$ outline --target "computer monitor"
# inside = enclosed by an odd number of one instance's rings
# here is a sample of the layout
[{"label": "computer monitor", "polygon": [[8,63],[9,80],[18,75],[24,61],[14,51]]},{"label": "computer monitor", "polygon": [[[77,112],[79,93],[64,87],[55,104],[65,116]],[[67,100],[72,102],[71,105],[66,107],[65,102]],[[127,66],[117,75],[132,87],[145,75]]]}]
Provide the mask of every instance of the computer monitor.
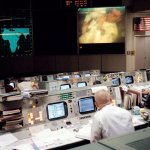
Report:
[{"label": "computer monitor", "polygon": [[70,76],[69,78],[69,75],[64,75],[66,76],[62,76],[62,80],[69,80]]},{"label": "computer monitor", "polygon": [[60,89],[62,90],[65,90],[71,88],[71,85],[69,84],[64,84],[60,85]]},{"label": "computer monitor", "polygon": [[133,76],[125,76],[125,84],[133,84],[134,82]]},{"label": "computer monitor", "polygon": [[83,87],[87,86],[87,83],[85,82],[78,82],[77,85],[77,87]]},{"label": "computer monitor", "polygon": [[125,52],[125,21],[126,11],[125,6],[110,6],[112,7],[101,6],[101,7],[81,8],[78,9],[78,15],[77,19],[78,25],[78,33],[79,53],[82,54],[124,54]]},{"label": "computer monitor", "polygon": [[85,76],[86,77],[90,77],[92,75],[90,73],[86,73]]},{"label": "computer monitor", "polygon": [[65,118],[68,116],[68,112],[67,103],[63,101],[61,102],[49,103],[46,108],[47,110],[47,116],[48,120],[50,120],[51,121],[60,119]]},{"label": "computer monitor", "polygon": [[79,74],[75,74],[74,77],[76,78],[80,78],[82,76]]},{"label": "computer monitor", "polygon": [[96,108],[94,102],[95,101],[93,96],[88,97],[80,98],[78,102],[79,109],[79,113],[81,114],[85,114],[95,112]]},{"label": "computer monitor", "polygon": [[121,82],[120,78],[114,78],[116,79],[112,79],[112,82],[113,86],[118,86],[122,83]]}]

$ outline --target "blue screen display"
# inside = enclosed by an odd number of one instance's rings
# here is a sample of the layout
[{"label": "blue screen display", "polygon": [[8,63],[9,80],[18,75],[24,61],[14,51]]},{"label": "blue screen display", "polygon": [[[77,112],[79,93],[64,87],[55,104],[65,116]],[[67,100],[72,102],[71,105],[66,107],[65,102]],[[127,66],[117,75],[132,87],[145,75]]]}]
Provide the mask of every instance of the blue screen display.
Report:
[{"label": "blue screen display", "polygon": [[134,83],[133,76],[126,76],[125,79],[125,83],[128,84],[133,84]]},{"label": "blue screen display", "polygon": [[78,82],[77,85],[77,87],[83,87],[87,86],[86,82]]},{"label": "blue screen display", "polygon": [[54,104],[48,105],[48,113],[49,119],[52,119],[65,116],[65,111],[63,103],[57,103],[59,104]]},{"label": "blue screen display", "polygon": [[118,86],[121,84],[120,78],[115,78],[117,79],[113,79],[112,82],[113,85]]},{"label": "blue screen display", "polygon": [[65,90],[70,88],[70,85],[68,84],[63,84],[65,85],[61,85],[60,88],[61,90]]},{"label": "blue screen display", "polygon": [[85,113],[94,112],[95,110],[94,101],[94,97],[87,97],[79,99],[79,112],[81,113]]},{"label": "blue screen display", "polygon": [[54,120],[63,118],[67,117],[68,113],[67,108],[67,104],[64,102],[58,102],[54,103],[51,103],[47,105],[47,116],[49,120]]}]

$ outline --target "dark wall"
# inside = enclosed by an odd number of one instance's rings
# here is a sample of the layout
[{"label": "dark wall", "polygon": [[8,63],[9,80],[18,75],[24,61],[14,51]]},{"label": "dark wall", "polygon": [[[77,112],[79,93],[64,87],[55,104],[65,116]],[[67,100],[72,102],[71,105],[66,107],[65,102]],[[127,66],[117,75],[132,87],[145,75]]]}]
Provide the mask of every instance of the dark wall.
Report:
[{"label": "dark wall", "polygon": [[131,11],[135,12],[138,11],[150,10],[150,0],[142,0],[144,1],[140,0],[133,0],[132,6],[131,7]]},{"label": "dark wall", "polygon": [[9,56],[5,55],[0,57],[0,77],[2,78],[8,76],[23,76],[32,75],[61,72],[68,71],[77,71],[78,69],[77,43],[77,34],[76,30],[77,26],[76,10],[72,9],[68,9],[60,7],[60,0],[53,1],[49,4],[50,2],[46,0],[40,1],[40,2],[32,0],[23,1],[15,0],[10,2],[6,0],[1,3],[0,8],[0,19],[2,19],[6,16],[20,18],[24,17],[21,12],[29,12],[31,16],[32,20],[32,24],[33,34],[32,32],[33,39],[32,44],[33,52],[33,56]]},{"label": "dark wall", "polygon": [[[11,76],[16,76],[41,74],[61,72],[65,72],[81,70],[93,69],[97,69],[108,68],[102,65],[101,55],[89,55],[85,56],[83,55],[79,56],[77,42],[77,32],[76,30],[77,26],[76,9],[78,8],[73,7],[69,8],[64,6],[64,0],[52,0],[54,1],[44,0],[40,1],[34,0],[2,0],[0,7],[0,16],[8,15],[15,11],[29,11],[33,18],[33,55],[29,57],[21,56],[23,57],[0,58],[0,77]],[[89,5],[92,7],[107,6],[123,5],[127,6],[127,8],[134,12],[140,10],[150,9],[150,0],[143,0],[145,1],[137,0],[125,0],[127,1],[121,0],[122,1],[114,0],[103,0],[99,1],[95,0],[91,0]]]}]

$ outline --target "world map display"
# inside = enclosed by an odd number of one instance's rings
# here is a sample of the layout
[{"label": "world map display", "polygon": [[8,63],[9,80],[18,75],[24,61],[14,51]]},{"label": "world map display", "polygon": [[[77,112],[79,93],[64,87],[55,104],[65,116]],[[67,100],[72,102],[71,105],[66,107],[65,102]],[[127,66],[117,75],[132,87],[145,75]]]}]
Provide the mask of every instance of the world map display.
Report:
[{"label": "world map display", "polygon": [[29,29],[27,28],[16,28],[8,29],[4,28],[4,30],[2,34],[2,38],[5,40],[8,40],[10,44],[10,48],[12,53],[14,53],[18,47],[19,50],[20,47],[19,40],[21,36],[23,37],[24,35],[24,40],[26,40],[27,36],[28,34],[29,36]]},{"label": "world map display", "polygon": [[31,42],[32,44],[30,32],[30,28],[27,28],[23,27],[25,28],[1,28],[0,46],[0,52],[1,56],[24,56],[31,55],[32,53]]}]

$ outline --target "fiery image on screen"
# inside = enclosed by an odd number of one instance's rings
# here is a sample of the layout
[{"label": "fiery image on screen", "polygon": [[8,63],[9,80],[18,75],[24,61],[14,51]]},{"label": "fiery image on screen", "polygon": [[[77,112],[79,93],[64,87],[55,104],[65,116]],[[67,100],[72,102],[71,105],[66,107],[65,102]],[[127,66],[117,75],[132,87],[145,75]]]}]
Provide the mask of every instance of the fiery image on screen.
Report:
[{"label": "fiery image on screen", "polygon": [[78,11],[78,30],[79,42],[80,44],[103,43],[121,43],[125,41],[125,28],[124,24],[125,18],[125,7],[104,7],[102,8],[80,8]]}]

